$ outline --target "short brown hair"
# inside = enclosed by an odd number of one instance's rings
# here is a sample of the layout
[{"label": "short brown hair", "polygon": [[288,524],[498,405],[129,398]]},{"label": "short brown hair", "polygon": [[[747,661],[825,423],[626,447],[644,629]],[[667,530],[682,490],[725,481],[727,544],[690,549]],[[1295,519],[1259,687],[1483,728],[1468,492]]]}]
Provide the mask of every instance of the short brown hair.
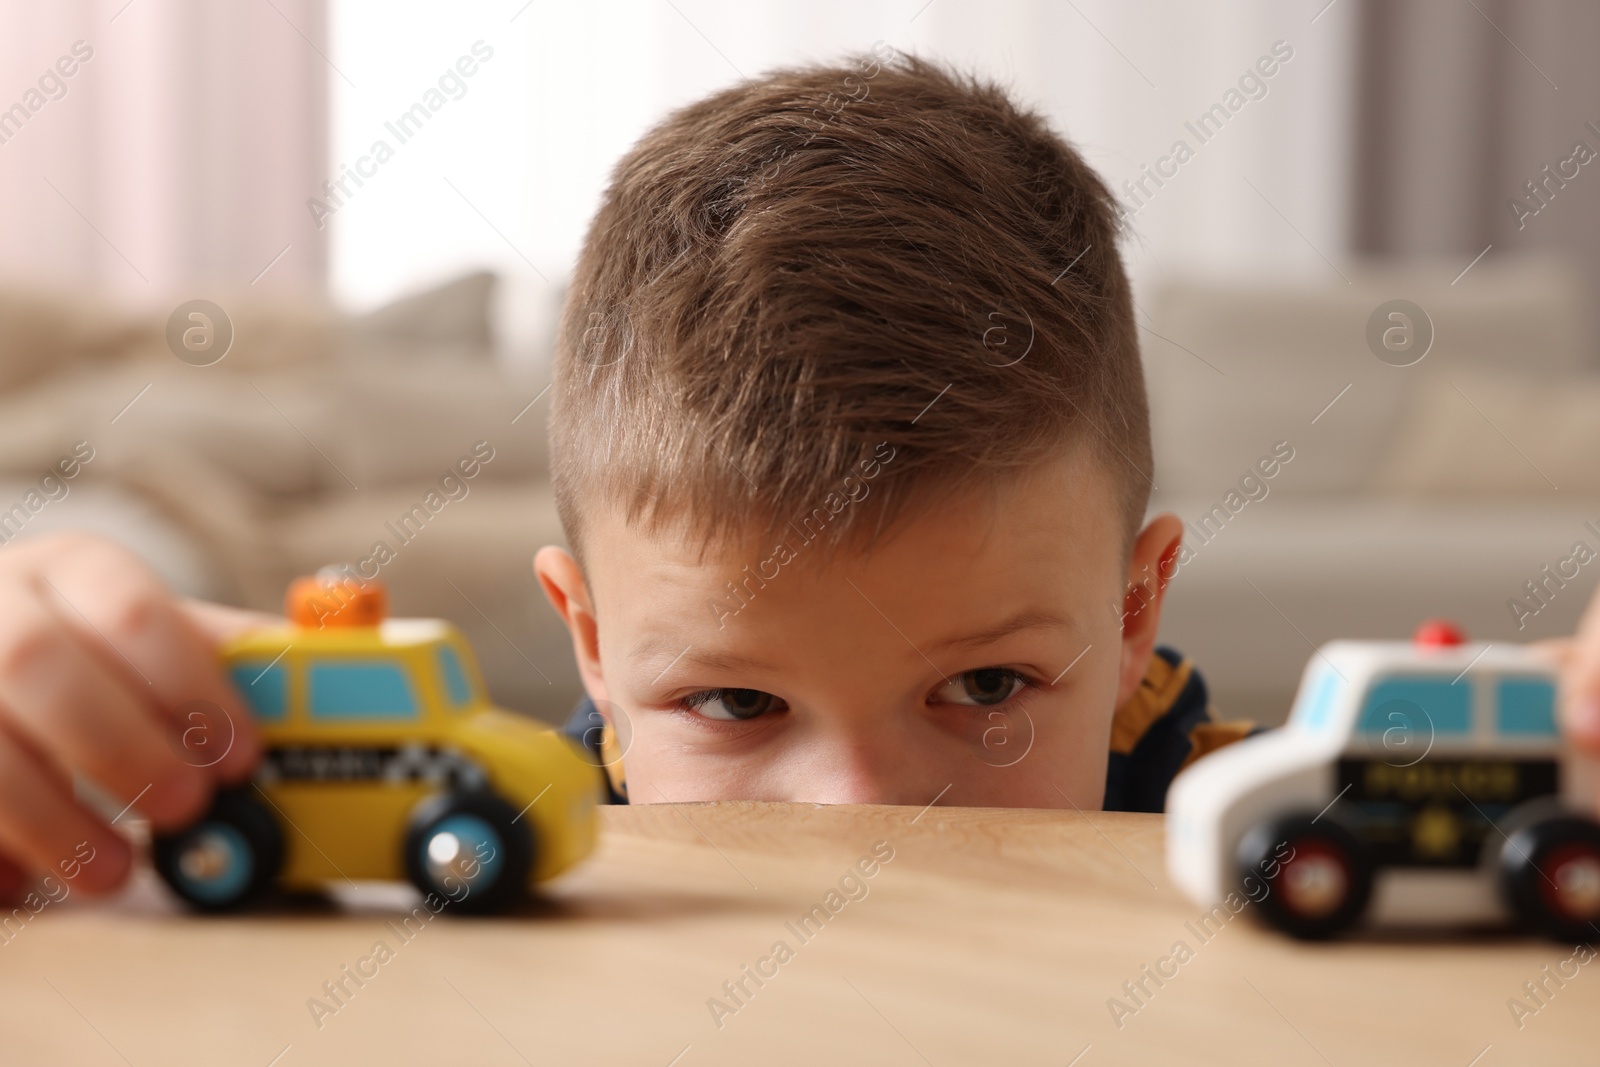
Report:
[{"label": "short brown hair", "polygon": [[[645,135],[619,163],[589,231],[565,305],[557,346],[551,432],[553,480],[568,541],[578,551],[585,499],[620,502],[630,522],[686,522],[708,542],[764,521],[772,531],[815,510],[884,441],[895,455],[875,492],[878,527],[901,510],[912,490],[1027,469],[1075,440],[1090,448],[1116,479],[1130,537],[1146,507],[1151,465],[1148,412],[1128,282],[1117,250],[1118,219],[1110,193],[1084,160],[1037,114],[1019,107],[998,87],[883,48],[844,63],[773,71],[678,110]],[[848,508],[829,532],[842,533],[868,509]]]}]

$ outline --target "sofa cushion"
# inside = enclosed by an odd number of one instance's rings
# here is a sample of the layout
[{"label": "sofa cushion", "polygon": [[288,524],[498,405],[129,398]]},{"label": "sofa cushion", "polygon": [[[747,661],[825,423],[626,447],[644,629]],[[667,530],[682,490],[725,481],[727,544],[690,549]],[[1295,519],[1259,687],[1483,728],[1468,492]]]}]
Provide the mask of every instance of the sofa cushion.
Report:
[{"label": "sofa cushion", "polygon": [[[1452,285],[1460,264],[1424,263],[1402,268],[1348,268],[1349,285],[1332,274],[1326,282],[1178,277],[1158,288],[1140,334],[1150,392],[1158,484],[1163,493],[1208,495],[1237,480],[1256,458],[1278,440],[1288,440],[1298,449],[1295,464],[1282,480],[1283,493],[1350,494],[1369,491],[1421,383],[1439,369],[1499,368],[1527,376],[1573,373],[1595,363],[1583,290],[1568,268],[1542,261],[1496,260],[1493,254]],[[1366,345],[1367,321],[1381,304],[1403,297],[1423,306],[1435,326],[1433,348],[1421,362],[1402,368],[1380,361]]]},{"label": "sofa cushion", "polygon": [[1379,492],[1403,496],[1472,496],[1477,495],[1550,497],[1556,492],[1600,496],[1600,374],[1564,374],[1537,376],[1461,368],[1455,372],[1431,374],[1411,396],[1401,416],[1392,448],[1385,454],[1374,483]]}]

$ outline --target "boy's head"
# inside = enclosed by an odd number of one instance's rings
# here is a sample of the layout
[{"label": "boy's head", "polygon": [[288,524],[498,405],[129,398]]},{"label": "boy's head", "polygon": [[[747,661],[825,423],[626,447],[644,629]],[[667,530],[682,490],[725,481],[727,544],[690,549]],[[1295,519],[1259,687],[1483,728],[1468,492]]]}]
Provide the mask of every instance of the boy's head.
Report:
[{"label": "boy's head", "polygon": [[548,548],[535,561],[543,586],[571,629],[586,687],[625,742],[629,795],[634,802],[728,798],[925,804],[948,785],[947,803],[1099,806],[1112,711],[1136,686],[1154,638],[1160,589],[1127,592],[1129,574],[1149,574],[1177,548],[1178,524],[1169,518],[1139,532],[1150,484],[1149,416],[1111,195],[1072,148],[999,91],[915,59],[868,56],[844,65],[775,72],[680,110],[647,135],[619,164],[577,266],[558,344],[551,436],[554,489],[574,556]]}]

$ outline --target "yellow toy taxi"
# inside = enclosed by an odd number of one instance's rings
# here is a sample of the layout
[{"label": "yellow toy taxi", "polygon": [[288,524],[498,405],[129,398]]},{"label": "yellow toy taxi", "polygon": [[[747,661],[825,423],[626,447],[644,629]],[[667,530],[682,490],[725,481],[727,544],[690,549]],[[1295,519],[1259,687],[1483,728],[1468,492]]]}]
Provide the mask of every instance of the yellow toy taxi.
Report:
[{"label": "yellow toy taxi", "polygon": [[326,574],[294,582],[288,596],[289,626],[251,632],[223,649],[225,664],[257,723],[265,750],[253,783],[221,793],[198,823],[152,842],[156,871],[179,896],[201,911],[223,911],[238,907],[271,886],[307,891],[333,882],[407,879],[426,897],[448,901],[449,911],[479,913],[503,910],[536,884],[574,866],[592,850],[596,834],[595,805],[603,786],[597,769],[555,731],[489,704],[471,651],[460,633],[440,619],[387,619],[385,590],[377,584]]}]

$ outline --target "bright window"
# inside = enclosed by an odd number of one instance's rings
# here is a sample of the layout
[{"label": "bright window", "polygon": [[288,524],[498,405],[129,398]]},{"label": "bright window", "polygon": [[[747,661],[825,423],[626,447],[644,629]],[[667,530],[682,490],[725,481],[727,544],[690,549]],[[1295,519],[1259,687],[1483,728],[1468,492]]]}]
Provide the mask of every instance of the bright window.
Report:
[{"label": "bright window", "polygon": [[472,693],[459,657],[456,650],[446,645],[440,647],[438,652],[441,672],[445,682],[446,689],[450,702],[457,707],[467,704],[470,700]]},{"label": "bright window", "polygon": [[1504,678],[1498,683],[1497,702],[1497,724],[1499,732],[1510,735],[1555,737],[1557,733],[1555,718],[1555,688],[1548,680],[1536,678]]},{"label": "bright window", "polygon": [[386,660],[350,660],[312,664],[308,672],[309,704],[313,718],[338,720],[359,719],[408,719],[417,717],[418,704],[407,674],[397,662]]},{"label": "bright window", "polygon": [[[505,333],[549,343],[537,328],[547,296],[570,270],[612,169],[637,138],[674,108],[773,68],[867,53],[877,41],[998,80],[1077,143],[1120,201],[1143,205],[1153,188],[1144,175],[1160,168],[1158,148],[1181,136],[1201,156],[1137,211],[1138,240],[1123,250],[1135,275],[1165,271],[1173,258],[1199,269],[1328,269],[1316,249],[1341,248],[1348,228],[1346,139],[1324,134],[1347,122],[1359,5],[1332,4],[1311,29],[1299,7],[1230,0],[1214,4],[987,2],[976,0],[774,0],[614,0],[608,3],[438,2],[423,0],[330,0],[327,16],[331,134],[327,174],[296,190],[296,200],[327,199],[320,182],[343,179],[339,209],[317,230],[309,208],[298,212],[307,234],[330,233],[329,267],[334,295],[362,310],[470,268],[491,267],[506,277]],[[1292,43],[1296,57],[1268,82],[1270,102],[1253,103],[1228,128],[1227,147],[1200,146],[1181,124],[1232,89],[1243,67],[1279,37]],[[441,106],[403,142],[389,127],[424,99]],[[476,72],[440,87],[463,55],[476,62]],[[1261,192],[1207,158],[1224,152]],[[1276,209],[1307,238],[1288,241]],[[379,165],[373,153],[380,141],[394,154]],[[1152,9],[1169,33],[1151,34]],[[47,204],[56,195],[34,178]]]},{"label": "bright window", "polygon": [[1466,734],[1470,731],[1472,686],[1470,680],[1464,678],[1456,682],[1437,676],[1399,676],[1386,679],[1373,687],[1364,704],[1359,728],[1363,733],[1380,734],[1398,728],[1423,738],[1437,734]]},{"label": "bright window", "polygon": [[1306,730],[1319,733],[1331,725],[1335,705],[1343,687],[1341,678],[1329,664],[1323,664],[1319,674],[1308,688],[1307,695],[1301,696],[1302,706],[1295,710],[1295,721]]},{"label": "bright window", "polygon": [[230,672],[235,688],[243,697],[258,720],[275,722],[284,719],[287,700],[286,670],[283,666],[267,660],[237,662]]}]

